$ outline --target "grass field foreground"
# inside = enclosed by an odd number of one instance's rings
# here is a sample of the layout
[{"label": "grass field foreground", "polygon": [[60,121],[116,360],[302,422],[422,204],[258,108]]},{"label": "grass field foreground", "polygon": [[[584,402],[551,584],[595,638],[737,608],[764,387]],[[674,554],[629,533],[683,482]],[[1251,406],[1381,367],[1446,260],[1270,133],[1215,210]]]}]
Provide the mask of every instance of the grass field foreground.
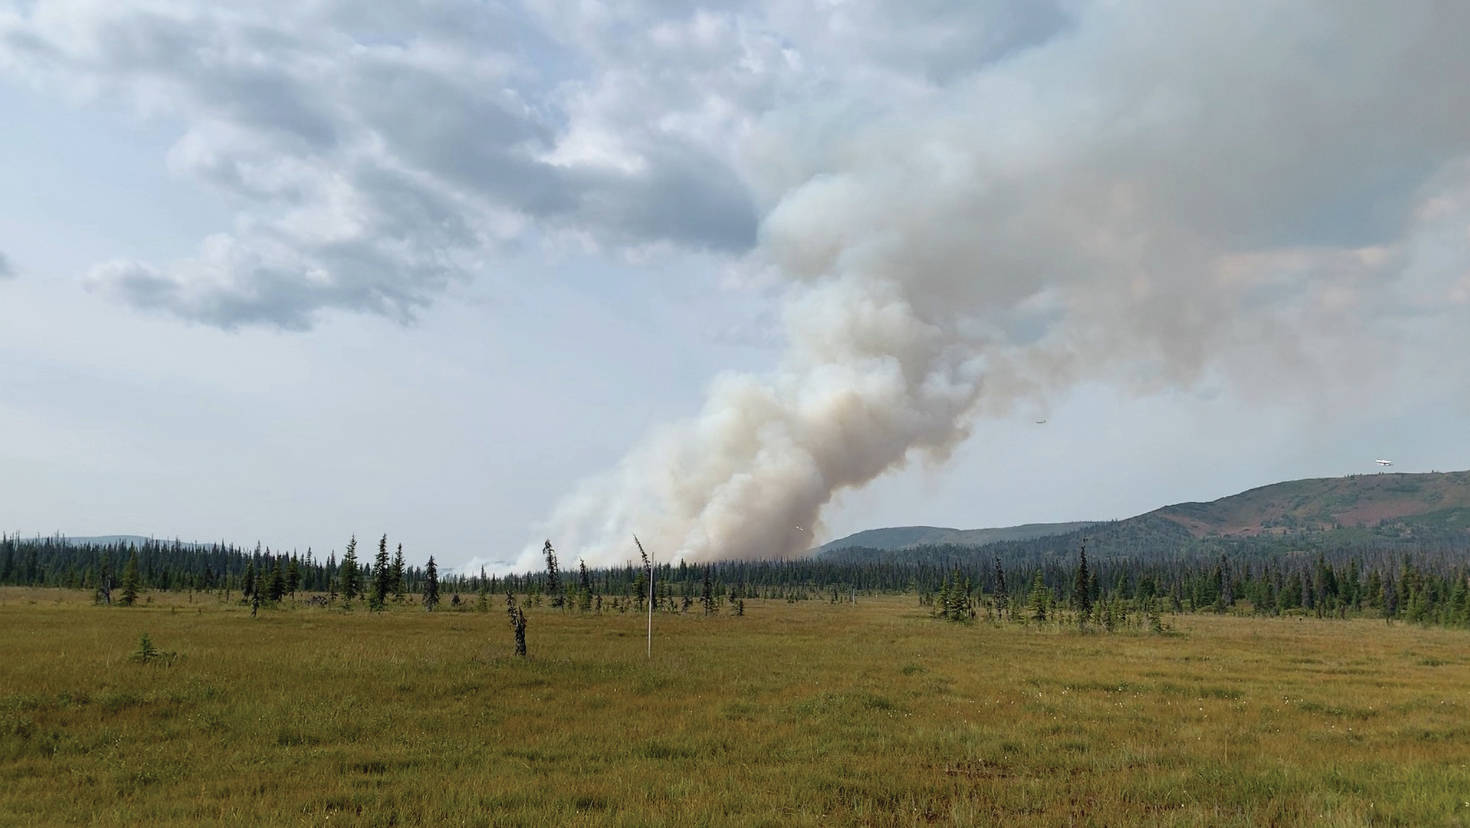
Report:
[{"label": "grass field foreground", "polygon": [[[314,607],[250,612],[207,595],[153,594],[143,607],[97,608],[80,592],[0,588],[0,822],[445,824],[1270,824],[1295,823],[1427,825],[1470,824],[1470,632],[1367,621],[1197,616],[1169,617],[1177,635],[1083,633],[1054,627],[951,624],[930,619],[911,596],[860,599],[857,605],[747,600],[746,617],[656,616],[653,660],[645,658],[644,616],[529,610],[529,659],[517,659],[500,601],[488,612],[350,611]],[[131,661],[144,633],[167,658]]]}]

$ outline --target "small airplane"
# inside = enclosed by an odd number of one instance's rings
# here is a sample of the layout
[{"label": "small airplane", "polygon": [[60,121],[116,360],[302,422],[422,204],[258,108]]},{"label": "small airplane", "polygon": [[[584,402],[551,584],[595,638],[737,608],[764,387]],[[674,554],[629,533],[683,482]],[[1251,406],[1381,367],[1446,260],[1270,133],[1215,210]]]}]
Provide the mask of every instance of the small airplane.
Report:
[{"label": "small airplane", "polygon": [[1387,467],[1393,465],[1393,461],[1386,459],[1378,459],[1375,461],[1377,465]]},{"label": "small airplane", "polygon": [[1037,424],[1045,424],[1048,422],[1047,418],[1039,418],[1034,421],[1036,425]]}]

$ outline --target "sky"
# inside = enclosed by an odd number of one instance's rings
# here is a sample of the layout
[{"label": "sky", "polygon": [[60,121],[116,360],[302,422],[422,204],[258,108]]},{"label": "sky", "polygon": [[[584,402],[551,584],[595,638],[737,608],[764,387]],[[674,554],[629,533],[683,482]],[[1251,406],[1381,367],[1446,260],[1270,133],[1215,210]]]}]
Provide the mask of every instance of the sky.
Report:
[{"label": "sky", "polygon": [[617,565],[635,556],[634,533],[660,558],[788,557],[855,530],[892,525],[975,527],[1116,518],[1286,479],[1377,471],[1377,457],[1406,472],[1470,468],[1470,90],[1469,5],[1450,3],[968,0],[964,2],[428,2],[371,8],[356,3],[0,2],[0,528],[24,534],[141,534],[325,552],[386,533],[411,559],[462,568],[530,568],[549,537],[564,560]]}]

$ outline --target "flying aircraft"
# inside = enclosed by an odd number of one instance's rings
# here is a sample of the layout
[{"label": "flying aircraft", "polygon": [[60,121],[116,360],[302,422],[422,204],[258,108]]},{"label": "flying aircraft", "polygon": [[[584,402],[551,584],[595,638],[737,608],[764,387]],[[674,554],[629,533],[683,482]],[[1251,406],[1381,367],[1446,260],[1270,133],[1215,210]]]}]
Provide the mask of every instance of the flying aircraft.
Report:
[{"label": "flying aircraft", "polygon": [[1393,461],[1386,459],[1377,459],[1375,462],[1380,466],[1388,467],[1393,465]]},{"label": "flying aircraft", "polygon": [[1034,421],[1036,425],[1037,424],[1047,424],[1047,418],[1039,418]]}]

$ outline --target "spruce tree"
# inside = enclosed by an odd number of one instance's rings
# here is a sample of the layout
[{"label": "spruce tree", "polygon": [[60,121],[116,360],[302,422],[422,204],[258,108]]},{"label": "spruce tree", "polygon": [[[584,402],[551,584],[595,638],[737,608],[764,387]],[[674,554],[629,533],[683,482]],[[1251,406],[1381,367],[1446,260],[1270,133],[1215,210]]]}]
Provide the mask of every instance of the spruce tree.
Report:
[{"label": "spruce tree", "polygon": [[436,562],[431,554],[428,560],[425,572],[426,578],[423,593],[423,603],[426,612],[432,612],[436,607],[439,601],[439,586]]},{"label": "spruce tree", "polygon": [[996,595],[996,610],[998,615],[1007,613],[1009,605],[1009,594],[1004,571],[999,556],[994,556],[994,575]]},{"label": "spruce tree", "polygon": [[280,558],[276,558],[266,589],[266,599],[272,603],[279,602],[286,592],[285,578]]},{"label": "spruce tree", "polygon": [[392,574],[387,545],[387,537],[385,533],[380,540],[378,551],[374,564],[372,592],[369,599],[370,607],[374,610],[382,610],[392,589]]},{"label": "spruce tree", "polygon": [[286,591],[294,597],[301,582],[301,574],[299,565],[297,559],[293,554],[288,565],[285,576],[286,582]]},{"label": "spruce tree", "polygon": [[585,561],[579,560],[578,609],[583,612],[591,611],[593,603],[593,589],[589,573],[585,565]]},{"label": "spruce tree", "polygon": [[1034,576],[1030,599],[1031,599],[1032,619],[1039,622],[1047,620],[1047,607],[1051,597],[1050,592],[1045,584],[1042,571],[1038,569]]},{"label": "spruce tree", "polygon": [[711,578],[711,568],[707,564],[704,569],[701,599],[705,616],[714,613],[714,605],[713,590]]},{"label": "spruce tree", "polygon": [[101,558],[99,575],[97,585],[97,603],[104,603],[110,606],[112,601],[112,589],[114,585],[114,577],[110,553],[104,551]]},{"label": "spruce tree", "polygon": [[637,570],[631,582],[631,587],[637,610],[641,612],[645,607],[645,603],[649,589],[646,567]]},{"label": "spruce tree", "polygon": [[136,549],[133,549],[124,570],[122,578],[122,594],[120,602],[122,606],[133,606],[136,601],[139,584],[138,561]]},{"label": "spruce tree", "polygon": [[350,540],[341,562],[339,582],[344,601],[349,602],[360,594],[360,586],[359,573],[356,554],[356,541],[354,533]]},{"label": "spruce tree", "polygon": [[1381,612],[1385,619],[1391,619],[1398,614],[1398,593],[1394,583],[1390,577],[1382,579],[1381,596]]},{"label": "spruce tree", "polygon": [[543,552],[546,558],[547,578],[547,593],[550,598],[551,606],[559,608],[565,605],[555,551],[548,538],[544,545]]},{"label": "spruce tree", "polygon": [[[1216,596],[1213,610],[1217,613],[1224,613],[1233,603],[1233,596],[1231,586],[1231,577],[1227,558],[1222,553],[1219,563],[1214,572]],[[1319,557],[1319,568],[1325,567],[1325,563]]]},{"label": "spruce tree", "polygon": [[402,544],[398,543],[396,548],[391,571],[392,592],[395,599],[401,601],[404,596],[404,562]]},{"label": "spruce tree", "polygon": [[255,564],[254,560],[249,560],[247,564],[243,577],[242,584],[242,597],[248,600],[252,594],[254,594],[257,588],[257,580]]},{"label": "spruce tree", "polygon": [[1079,553],[1079,564],[1075,574],[1072,601],[1073,605],[1084,618],[1090,612],[1092,604],[1091,597],[1091,578],[1088,570],[1084,540],[1081,545]]}]

